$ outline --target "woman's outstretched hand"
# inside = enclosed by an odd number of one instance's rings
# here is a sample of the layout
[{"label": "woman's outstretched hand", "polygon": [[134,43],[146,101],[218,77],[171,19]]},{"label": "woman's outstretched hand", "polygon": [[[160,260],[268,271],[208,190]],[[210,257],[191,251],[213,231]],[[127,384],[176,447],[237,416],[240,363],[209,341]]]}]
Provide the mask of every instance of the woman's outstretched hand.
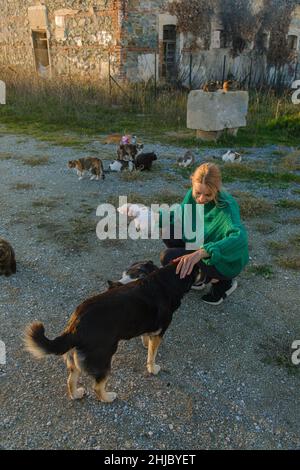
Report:
[{"label": "woman's outstretched hand", "polygon": [[178,262],[176,270],[176,274],[180,274],[180,278],[182,279],[184,278],[191,273],[194,267],[201,259],[209,257],[209,255],[204,249],[200,249],[190,254],[185,255],[172,260],[173,264]]}]

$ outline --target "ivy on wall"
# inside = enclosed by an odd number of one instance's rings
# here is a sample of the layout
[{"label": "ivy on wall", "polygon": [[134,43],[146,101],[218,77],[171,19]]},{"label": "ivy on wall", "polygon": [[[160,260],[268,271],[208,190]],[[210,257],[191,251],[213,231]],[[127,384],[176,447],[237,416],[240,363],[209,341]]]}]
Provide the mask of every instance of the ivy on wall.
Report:
[{"label": "ivy on wall", "polygon": [[[287,37],[292,13],[296,5],[300,5],[300,0],[262,0],[260,8],[255,10],[253,6],[255,0],[176,0],[169,4],[169,12],[178,18],[178,31],[185,33],[191,33],[202,40],[202,49],[208,49],[210,44],[212,21],[217,18],[222,26],[222,32],[226,39],[226,43],[230,45],[232,56],[238,56],[249,44],[253,43],[255,48],[259,52],[266,52],[269,65],[281,66],[290,61],[294,53],[289,47]],[[269,39],[267,49],[264,38],[268,33]],[[193,47],[200,47],[198,42],[194,41]]]}]

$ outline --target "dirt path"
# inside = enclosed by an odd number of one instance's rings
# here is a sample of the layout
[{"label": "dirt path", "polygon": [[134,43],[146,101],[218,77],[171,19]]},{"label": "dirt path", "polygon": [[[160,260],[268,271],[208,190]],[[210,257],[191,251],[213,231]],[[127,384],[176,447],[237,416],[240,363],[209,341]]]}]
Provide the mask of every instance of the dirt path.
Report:
[{"label": "dirt path", "polygon": [[[268,242],[283,243],[299,234],[299,209],[273,208],[261,217],[250,217],[245,222],[249,232],[251,260],[249,267],[238,279],[239,287],[232,297],[218,307],[201,304],[200,292],[192,292],[186,296],[167,333],[157,359],[163,370],[157,377],[148,376],[145,366],[146,355],[139,338],[121,343],[114,361],[109,387],[118,392],[119,399],[111,405],[99,404],[92,393],[80,402],[69,402],[66,392],[66,373],[63,363],[55,357],[37,363],[22,350],[21,336],[25,325],[37,318],[45,323],[47,336],[53,337],[59,333],[77,304],[89,296],[104,289],[107,279],[116,279],[124,268],[136,260],[149,258],[158,263],[162,243],[158,240],[100,242],[94,233],[97,221],[95,214],[98,203],[115,200],[117,196],[135,193],[143,197],[155,194],[184,195],[188,181],[179,174],[173,165],[175,157],[183,153],[182,149],[148,145],[147,150],[155,149],[159,155],[159,163],[151,174],[129,181],[117,174],[108,174],[104,182],[84,180],[78,182],[76,175],[67,169],[67,160],[89,154],[102,156],[107,160],[113,156],[114,148],[93,141],[85,150],[60,147],[26,137],[0,134],[0,197],[1,217],[0,236],[10,240],[17,254],[18,270],[16,277],[0,278],[0,339],[6,343],[8,364],[0,366],[0,448],[7,449],[237,449],[294,449],[300,446],[300,407],[299,402],[300,368],[291,364],[292,342],[300,337],[299,305],[299,271],[283,268],[274,263],[274,257],[268,247]],[[278,200],[298,198],[299,184],[264,185],[255,181],[241,181],[237,177],[225,185],[231,191],[247,191],[271,204]],[[271,172],[280,158],[276,147],[248,150],[243,161]],[[205,155],[222,155],[220,150],[209,150]],[[205,156],[201,150],[198,161]]]}]

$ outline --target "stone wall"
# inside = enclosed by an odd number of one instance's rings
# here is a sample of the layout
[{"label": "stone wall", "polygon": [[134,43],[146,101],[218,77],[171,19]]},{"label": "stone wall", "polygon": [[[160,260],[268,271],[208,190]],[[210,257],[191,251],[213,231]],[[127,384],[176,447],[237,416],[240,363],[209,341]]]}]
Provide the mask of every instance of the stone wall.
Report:
[{"label": "stone wall", "polygon": [[[37,29],[28,16],[28,7],[44,4],[47,8],[47,33],[51,75],[88,75],[98,77],[107,77],[108,73],[109,54],[111,61],[112,73],[118,74],[120,69],[121,55],[121,28],[120,7],[122,0],[105,0],[89,1],[71,0],[63,2],[64,9],[60,0],[47,0],[43,2],[36,2],[32,0],[11,0],[6,2],[0,18],[0,66],[8,65],[16,69],[35,70],[36,66],[31,34],[32,29]],[[41,26],[40,31],[45,29]]]},{"label": "stone wall", "polygon": [[[127,0],[127,13],[123,24],[122,37],[122,42],[124,54],[124,62],[123,73],[125,77],[131,81],[149,80],[154,77],[155,71],[157,77],[161,79],[161,68],[163,57],[163,25],[177,25],[177,18],[170,15],[167,10],[167,0]],[[259,82],[267,73],[272,80],[274,69],[267,70],[265,58],[250,48],[245,50],[242,55],[233,58],[228,48],[216,48],[212,47],[208,50],[199,49],[191,52],[188,46],[191,36],[178,33],[176,48],[177,58],[176,60],[178,79],[187,85],[191,82],[194,87],[210,79],[221,80],[223,75],[224,56],[226,57],[225,72],[225,78],[229,75],[248,83],[249,79],[253,82]],[[298,50],[298,62],[300,58],[300,7],[298,7],[293,16],[289,34],[295,34],[299,37]],[[293,64],[286,67],[285,73],[287,82],[292,80],[295,68]],[[262,0],[253,0],[257,5]],[[300,63],[297,70],[300,77]]]},{"label": "stone wall", "polygon": [[29,2],[18,0],[9,1],[2,1],[1,5],[0,26],[0,66],[8,65],[23,69],[32,70],[34,66],[34,60],[30,38],[29,21],[27,17],[27,9],[29,5]]},{"label": "stone wall", "polygon": [[[176,25],[178,19],[167,12],[168,0],[67,0],[63,2],[59,0],[1,0],[2,9],[0,19],[0,67],[9,66],[15,70],[22,69],[32,72],[37,68],[32,39],[33,19],[28,14],[28,8],[37,5],[45,5],[47,9],[47,42],[49,53],[49,66],[45,70],[40,66],[39,71],[47,74],[71,77],[79,75],[90,78],[108,78],[109,66],[112,74],[115,78],[133,81],[146,81],[155,76],[161,78],[163,54],[163,25]],[[224,56],[226,56],[226,73],[232,73],[236,78],[243,79],[248,75],[252,61],[252,80],[258,80],[265,69],[265,59],[256,55],[254,51],[247,50],[239,57],[233,59],[228,49],[213,48],[206,51],[199,49],[191,53],[187,44],[189,37],[178,33],[176,47],[176,62],[178,66],[178,78],[189,85],[191,72],[192,85],[197,86],[209,79],[221,79],[222,75]],[[290,32],[299,36],[298,53],[300,48],[300,6],[292,19]]]},{"label": "stone wall", "polygon": [[156,65],[156,72],[158,77],[159,71],[159,63],[161,56],[159,53],[159,19],[162,13],[167,10],[168,1],[164,0],[129,0],[127,4],[127,13],[123,25],[122,44],[126,55],[126,59],[124,67],[124,73],[130,81],[146,81],[154,76],[155,72],[155,63]]}]

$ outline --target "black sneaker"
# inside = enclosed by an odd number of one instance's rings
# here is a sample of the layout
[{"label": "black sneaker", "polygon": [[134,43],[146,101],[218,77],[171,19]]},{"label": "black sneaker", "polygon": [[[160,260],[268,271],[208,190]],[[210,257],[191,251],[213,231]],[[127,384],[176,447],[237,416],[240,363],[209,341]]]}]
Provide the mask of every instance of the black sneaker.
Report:
[{"label": "black sneaker", "polygon": [[208,294],[202,296],[202,299],[205,303],[213,305],[218,305],[222,303],[224,299],[234,292],[234,291],[237,287],[237,281],[235,280],[222,280],[217,283],[213,284]]}]

